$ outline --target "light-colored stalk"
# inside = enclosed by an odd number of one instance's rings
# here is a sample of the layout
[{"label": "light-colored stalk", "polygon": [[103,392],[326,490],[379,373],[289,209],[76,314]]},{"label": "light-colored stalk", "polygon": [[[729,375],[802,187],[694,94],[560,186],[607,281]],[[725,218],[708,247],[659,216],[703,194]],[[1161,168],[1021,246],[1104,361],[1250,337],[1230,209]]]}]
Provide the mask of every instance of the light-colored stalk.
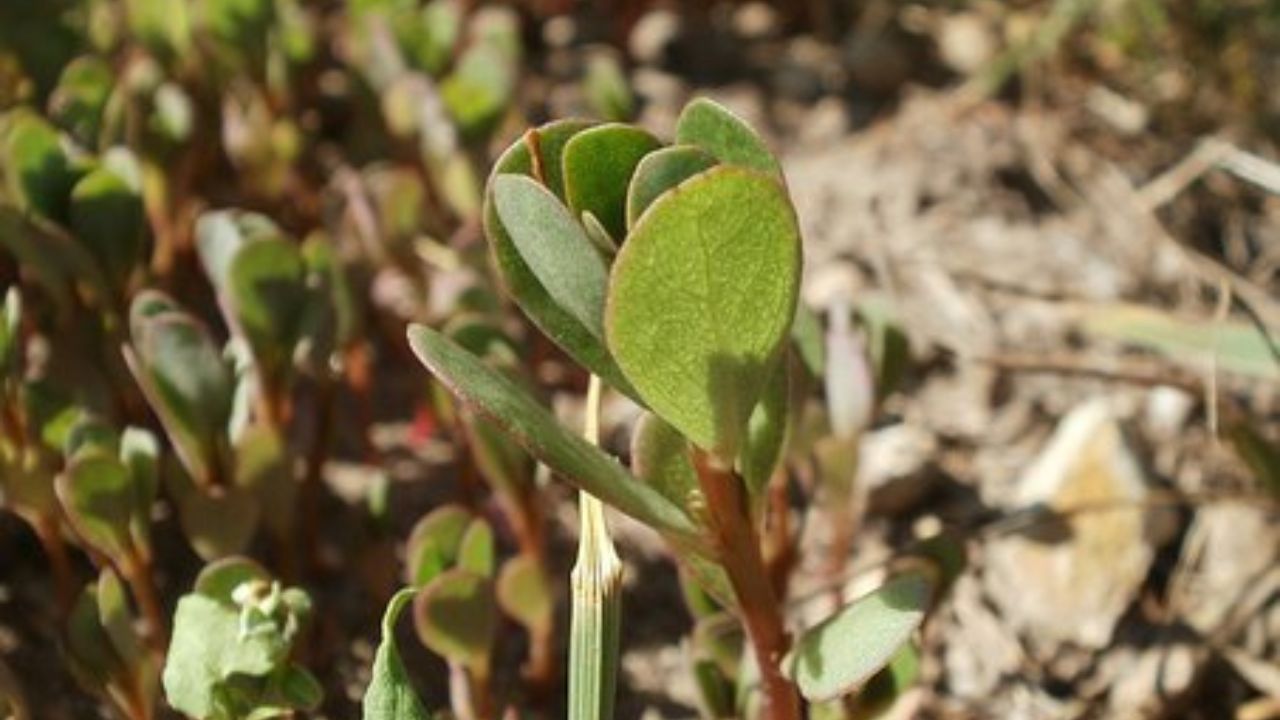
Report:
[{"label": "light-colored stalk", "polygon": [[[571,574],[572,598],[568,710],[568,720],[611,720],[613,716],[619,648],[622,566],[607,528],[603,506],[598,499],[586,493],[578,493],[581,525],[579,547],[575,566]],[[598,444],[601,381],[593,374],[588,389],[584,438]]]}]

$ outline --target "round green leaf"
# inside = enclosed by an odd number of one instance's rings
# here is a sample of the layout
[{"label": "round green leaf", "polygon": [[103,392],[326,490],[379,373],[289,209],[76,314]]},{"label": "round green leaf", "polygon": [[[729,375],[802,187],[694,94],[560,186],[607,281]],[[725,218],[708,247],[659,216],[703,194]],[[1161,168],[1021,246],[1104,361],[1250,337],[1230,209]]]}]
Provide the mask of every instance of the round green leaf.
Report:
[{"label": "round green leaf", "polygon": [[660,147],[658,140],[648,133],[632,126],[620,124],[607,124],[585,130],[572,137],[565,145],[563,160],[566,200],[575,217],[585,212],[591,212],[614,238],[623,237],[626,231],[626,212],[627,189],[638,164],[649,153]]},{"label": "round green leaf", "polygon": [[721,167],[706,171],[669,192],[652,205],[632,231],[614,264],[606,310],[606,341],[620,367],[647,405],[696,444],[729,462],[735,458],[747,423],[790,326],[799,287],[801,244],[794,212],[783,187],[771,176],[736,167]]},{"label": "round green leaf", "polygon": [[678,143],[698,146],[724,163],[748,168],[775,175],[781,172],[780,165],[758,134],[743,120],[726,108],[707,98],[697,98],[685,106],[677,122],[676,139]]},{"label": "round green leaf", "polygon": [[441,574],[421,590],[414,602],[415,627],[419,637],[425,646],[448,661],[476,670],[483,670],[488,662],[496,630],[497,612],[492,583],[488,578],[468,570],[454,569]]},{"label": "round green leaf", "polygon": [[472,514],[460,505],[449,504],[435,508],[416,523],[411,532],[406,545],[406,583],[420,588],[455,563],[464,534],[473,518]]},{"label": "round green leaf", "polygon": [[637,166],[629,184],[626,201],[627,227],[633,227],[645,209],[663,193],[691,177],[716,165],[716,158],[700,148],[688,144],[660,149],[645,156]]},{"label": "round green leaf", "polygon": [[96,450],[88,450],[80,455],[57,480],[56,490],[68,518],[80,536],[91,546],[105,555],[118,559],[133,551],[130,532],[136,501],[132,478],[127,467],[114,457]]},{"label": "round green leaf", "polygon": [[72,190],[69,216],[71,227],[76,236],[103,269],[104,275],[112,281],[114,291],[122,292],[130,275],[144,261],[146,222],[142,197],[122,178],[110,169],[102,167],[83,177]]},{"label": "round green leaf", "polygon": [[227,300],[234,309],[240,329],[248,340],[256,358],[272,372],[279,372],[290,362],[300,331],[307,304],[306,267],[300,250],[296,244],[282,240],[265,240],[247,243],[237,251],[228,268]]},{"label": "round green leaf", "polygon": [[796,683],[803,696],[812,702],[835,698],[853,691],[887,664],[921,624],[933,598],[933,583],[924,573],[908,572],[892,579],[883,586],[843,607],[834,615],[805,633],[783,661],[783,669]]},{"label": "round green leaf", "polygon": [[527,555],[518,555],[504,563],[498,575],[496,586],[497,600],[504,612],[532,632],[545,632],[553,620],[554,602],[547,578],[543,570],[533,558]]}]

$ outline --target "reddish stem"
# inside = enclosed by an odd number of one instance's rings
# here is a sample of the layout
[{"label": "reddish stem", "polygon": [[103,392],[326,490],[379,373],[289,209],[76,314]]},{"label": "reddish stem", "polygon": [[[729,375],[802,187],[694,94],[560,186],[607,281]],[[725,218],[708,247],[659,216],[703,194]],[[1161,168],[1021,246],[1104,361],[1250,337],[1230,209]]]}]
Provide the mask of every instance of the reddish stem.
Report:
[{"label": "reddish stem", "polygon": [[120,570],[131,589],[140,609],[145,624],[148,643],[157,654],[164,655],[168,642],[165,615],[162,608],[153,582],[150,565],[138,554],[127,556],[120,566]]},{"label": "reddish stem", "polygon": [[795,686],[782,674],[780,664],[789,644],[776,595],[763,561],[758,535],[751,518],[747,494],[741,478],[707,454],[695,450],[694,459],[717,549],[739,604],[740,616],[758,663],[765,704],[765,716],[771,720],[800,720],[800,702]]},{"label": "reddish stem", "polygon": [[50,562],[54,578],[59,610],[64,617],[69,614],[76,594],[76,587],[69,557],[59,527],[57,517],[50,514],[41,516],[33,525],[36,534]]}]

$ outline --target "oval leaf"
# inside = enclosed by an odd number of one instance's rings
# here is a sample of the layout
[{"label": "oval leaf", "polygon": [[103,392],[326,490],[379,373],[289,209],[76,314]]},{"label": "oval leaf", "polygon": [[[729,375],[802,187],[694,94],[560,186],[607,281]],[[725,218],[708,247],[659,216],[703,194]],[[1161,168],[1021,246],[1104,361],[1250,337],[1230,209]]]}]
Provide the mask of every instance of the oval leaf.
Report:
[{"label": "oval leaf", "polygon": [[625,213],[627,189],[638,164],[649,153],[660,147],[658,140],[648,133],[632,126],[620,124],[607,124],[584,130],[573,137],[565,144],[563,160],[566,200],[575,217],[589,211],[613,237],[622,237],[626,231]]},{"label": "oval leaf", "polygon": [[735,458],[747,423],[790,325],[797,299],[801,256],[800,238],[794,212],[782,186],[772,177],[740,168],[719,167],[698,175],[656,201],[632,231],[614,264],[606,310],[607,344],[628,379],[651,408],[699,446],[730,462]]},{"label": "oval leaf", "polygon": [[627,215],[628,227],[632,227],[646,208],[663,193],[691,177],[716,165],[716,158],[700,148],[690,145],[662,148],[645,156],[637,166],[628,187],[627,202]]},{"label": "oval leaf", "polygon": [[887,664],[921,623],[932,601],[934,584],[923,573],[909,572],[894,578],[879,588],[845,606],[834,615],[805,633],[783,661],[784,672],[795,681],[802,695],[811,702],[832,699],[853,691]]},{"label": "oval leaf", "polygon": [[486,193],[483,214],[485,234],[489,241],[495,265],[507,292],[540,330],[576,361],[617,389],[635,398],[635,394],[599,339],[555,300],[526,263],[497,212],[494,200],[494,181],[505,174],[524,174],[539,179],[556,195],[563,196],[564,188],[561,160],[565,143],[591,124],[581,121],[559,121],[531,131],[508,148],[495,164]]},{"label": "oval leaf", "polygon": [[781,175],[780,165],[760,136],[744,121],[725,107],[707,98],[697,98],[685,106],[677,122],[676,141],[681,144],[694,145],[703,149],[724,163],[748,168],[775,175]]},{"label": "oval leaf", "polygon": [[607,265],[595,246],[569,212],[550,191],[528,176],[506,173],[493,178],[493,199],[498,215],[527,266],[555,302],[598,339],[603,337],[603,307],[608,278]]},{"label": "oval leaf", "polygon": [[488,578],[468,570],[454,569],[441,574],[419,592],[414,601],[414,621],[418,635],[424,645],[451,663],[459,664],[474,670],[483,671],[489,660],[497,625],[497,610],[492,583]]}]

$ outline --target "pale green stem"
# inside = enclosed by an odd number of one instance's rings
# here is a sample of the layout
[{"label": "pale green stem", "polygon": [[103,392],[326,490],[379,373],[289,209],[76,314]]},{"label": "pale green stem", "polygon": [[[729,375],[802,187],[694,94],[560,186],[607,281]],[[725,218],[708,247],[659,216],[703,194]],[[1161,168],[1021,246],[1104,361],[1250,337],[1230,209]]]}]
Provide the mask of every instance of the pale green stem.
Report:
[{"label": "pale green stem", "polygon": [[[612,720],[619,652],[619,636],[622,566],[608,531],[601,501],[586,493],[579,493],[581,527],[579,548],[575,566],[571,574],[572,598],[568,711],[568,720]],[[593,374],[588,389],[584,438],[598,444],[601,381]]]}]

